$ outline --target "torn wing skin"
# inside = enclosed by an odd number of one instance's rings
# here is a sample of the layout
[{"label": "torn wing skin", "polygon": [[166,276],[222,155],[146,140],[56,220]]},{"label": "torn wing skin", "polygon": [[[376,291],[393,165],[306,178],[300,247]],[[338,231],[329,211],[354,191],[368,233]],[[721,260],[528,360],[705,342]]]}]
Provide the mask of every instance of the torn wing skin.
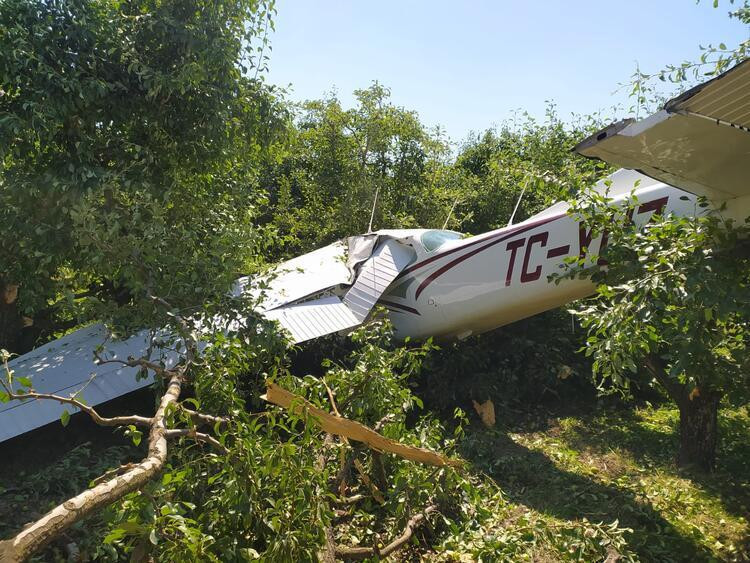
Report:
[{"label": "torn wing skin", "polygon": [[726,201],[728,216],[741,220],[750,213],[750,59],[709,81],[699,85],[666,103],[662,110],[640,121],[630,119],[615,123],[584,140],[573,150],[587,157],[597,158],[614,165],[639,171],[651,177],[709,199],[717,207]]},{"label": "torn wing skin", "polygon": [[282,264],[275,269],[276,277],[271,279],[261,297],[261,307],[266,318],[278,321],[290,334],[293,342],[298,343],[329,334],[350,329],[363,323],[378,301],[396,278],[416,257],[416,251],[404,240],[381,232],[349,238],[346,244],[340,242]]}]

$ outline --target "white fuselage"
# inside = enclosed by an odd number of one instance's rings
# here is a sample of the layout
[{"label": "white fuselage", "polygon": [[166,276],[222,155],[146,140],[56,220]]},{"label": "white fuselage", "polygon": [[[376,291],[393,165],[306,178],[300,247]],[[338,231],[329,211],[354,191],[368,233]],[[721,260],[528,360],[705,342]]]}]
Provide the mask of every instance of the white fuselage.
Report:
[{"label": "white fuselage", "polygon": [[[379,302],[388,308],[398,337],[413,337],[462,338],[487,331],[562,305],[593,293],[593,285],[588,279],[563,279],[558,284],[548,281],[551,274],[564,272],[564,259],[570,256],[599,255],[603,236],[593,237],[590,228],[583,226],[563,208],[556,206],[522,223],[468,238],[448,242],[431,253],[419,252],[416,261],[403,271]],[[655,212],[687,215],[696,214],[696,199],[693,195],[668,185],[648,179],[646,185],[635,190],[638,204],[633,214],[635,224],[645,224]],[[614,202],[623,202],[631,194],[629,189],[611,197]],[[622,171],[620,182],[630,181],[629,187],[633,189],[632,172]]]}]

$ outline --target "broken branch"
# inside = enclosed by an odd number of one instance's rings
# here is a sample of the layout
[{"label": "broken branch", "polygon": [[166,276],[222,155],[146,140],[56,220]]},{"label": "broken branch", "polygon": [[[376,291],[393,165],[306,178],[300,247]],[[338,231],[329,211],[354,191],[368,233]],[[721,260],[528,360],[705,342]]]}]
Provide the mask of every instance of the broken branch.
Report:
[{"label": "broken branch", "polygon": [[437,505],[430,505],[422,512],[414,516],[408,521],[404,530],[400,536],[381,549],[376,546],[370,548],[366,547],[353,547],[337,546],[335,552],[336,556],[348,561],[358,561],[374,556],[387,557],[397,550],[404,546],[412,537],[415,529],[425,522],[429,514],[437,510]]},{"label": "broken branch", "polygon": [[318,425],[323,431],[341,436],[364,443],[377,450],[389,452],[409,460],[435,466],[462,466],[460,461],[451,459],[429,450],[400,443],[385,437],[360,423],[338,416],[332,415],[316,407],[305,399],[288,391],[270,381],[267,385],[267,392],[262,398],[269,402],[289,410],[297,415],[308,414]]},{"label": "broken branch", "polygon": [[167,458],[167,446],[166,429],[164,420],[167,409],[176,403],[181,392],[182,381],[180,375],[176,374],[171,378],[167,389],[152,420],[149,441],[148,456],[126,472],[79,494],[57,506],[9,540],[0,541],[0,561],[6,563],[23,561],[57,537],[74,524],[90,515],[97,510],[114,502],[131,492],[141,488],[162,470]]}]

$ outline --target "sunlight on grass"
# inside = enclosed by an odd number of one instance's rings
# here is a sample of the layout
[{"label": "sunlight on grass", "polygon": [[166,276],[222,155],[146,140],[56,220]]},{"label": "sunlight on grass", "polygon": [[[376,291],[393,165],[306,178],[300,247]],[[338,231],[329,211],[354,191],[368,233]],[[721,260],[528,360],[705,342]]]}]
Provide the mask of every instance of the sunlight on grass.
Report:
[{"label": "sunlight on grass", "polygon": [[746,409],[725,410],[719,415],[723,438],[719,454],[719,468],[714,475],[689,474],[678,470],[673,461],[679,412],[671,408],[642,408],[632,412],[623,411],[599,413],[591,416],[561,418],[543,431],[530,432],[518,431],[506,435],[515,448],[514,460],[525,459],[525,468],[511,468],[503,462],[503,455],[495,462],[493,476],[516,502],[530,506],[558,520],[585,517],[592,521],[610,521],[614,518],[634,531],[628,535],[628,543],[643,559],[682,560],[686,558],[730,560],[742,561],[748,556],[748,483],[750,476],[748,469],[749,417]]}]

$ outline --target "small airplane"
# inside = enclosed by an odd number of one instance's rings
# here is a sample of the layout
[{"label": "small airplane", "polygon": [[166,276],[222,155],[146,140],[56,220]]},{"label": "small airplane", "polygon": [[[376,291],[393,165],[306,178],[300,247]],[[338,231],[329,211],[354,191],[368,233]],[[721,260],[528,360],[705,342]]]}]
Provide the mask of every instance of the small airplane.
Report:
[{"label": "small airplane", "polygon": [[[471,237],[453,231],[424,229],[382,230],[348,238],[281,264],[262,280],[238,279],[234,293],[250,292],[259,301],[259,313],[283,326],[295,343],[349,330],[366,322],[376,305],[387,308],[397,337],[463,339],[562,305],[593,293],[590,280],[566,278],[556,285],[548,281],[570,255],[594,260],[606,243],[606,235],[597,236],[568,213],[569,205],[562,201],[520,223]],[[644,224],[655,214],[691,215],[698,212],[696,195],[704,196],[716,208],[724,206],[726,215],[741,220],[750,215],[750,61],[745,62],[667,102],[662,110],[642,121],[626,120],[611,125],[575,146],[577,153],[624,167],[593,187],[617,203],[636,195],[638,203],[632,218],[636,224]],[[31,378],[36,391],[59,394],[76,392],[93,406],[150,384],[152,379],[136,379],[137,368],[94,363],[94,351],[107,337],[105,326],[98,324],[80,329],[9,362],[16,374]],[[50,400],[0,403],[0,442],[59,419],[64,407]],[[145,330],[128,339],[107,343],[108,356],[123,359],[143,356],[150,349],[151,335]],[[180,359],[176,351],[160,350],[161,359],[170,366]]]}]

